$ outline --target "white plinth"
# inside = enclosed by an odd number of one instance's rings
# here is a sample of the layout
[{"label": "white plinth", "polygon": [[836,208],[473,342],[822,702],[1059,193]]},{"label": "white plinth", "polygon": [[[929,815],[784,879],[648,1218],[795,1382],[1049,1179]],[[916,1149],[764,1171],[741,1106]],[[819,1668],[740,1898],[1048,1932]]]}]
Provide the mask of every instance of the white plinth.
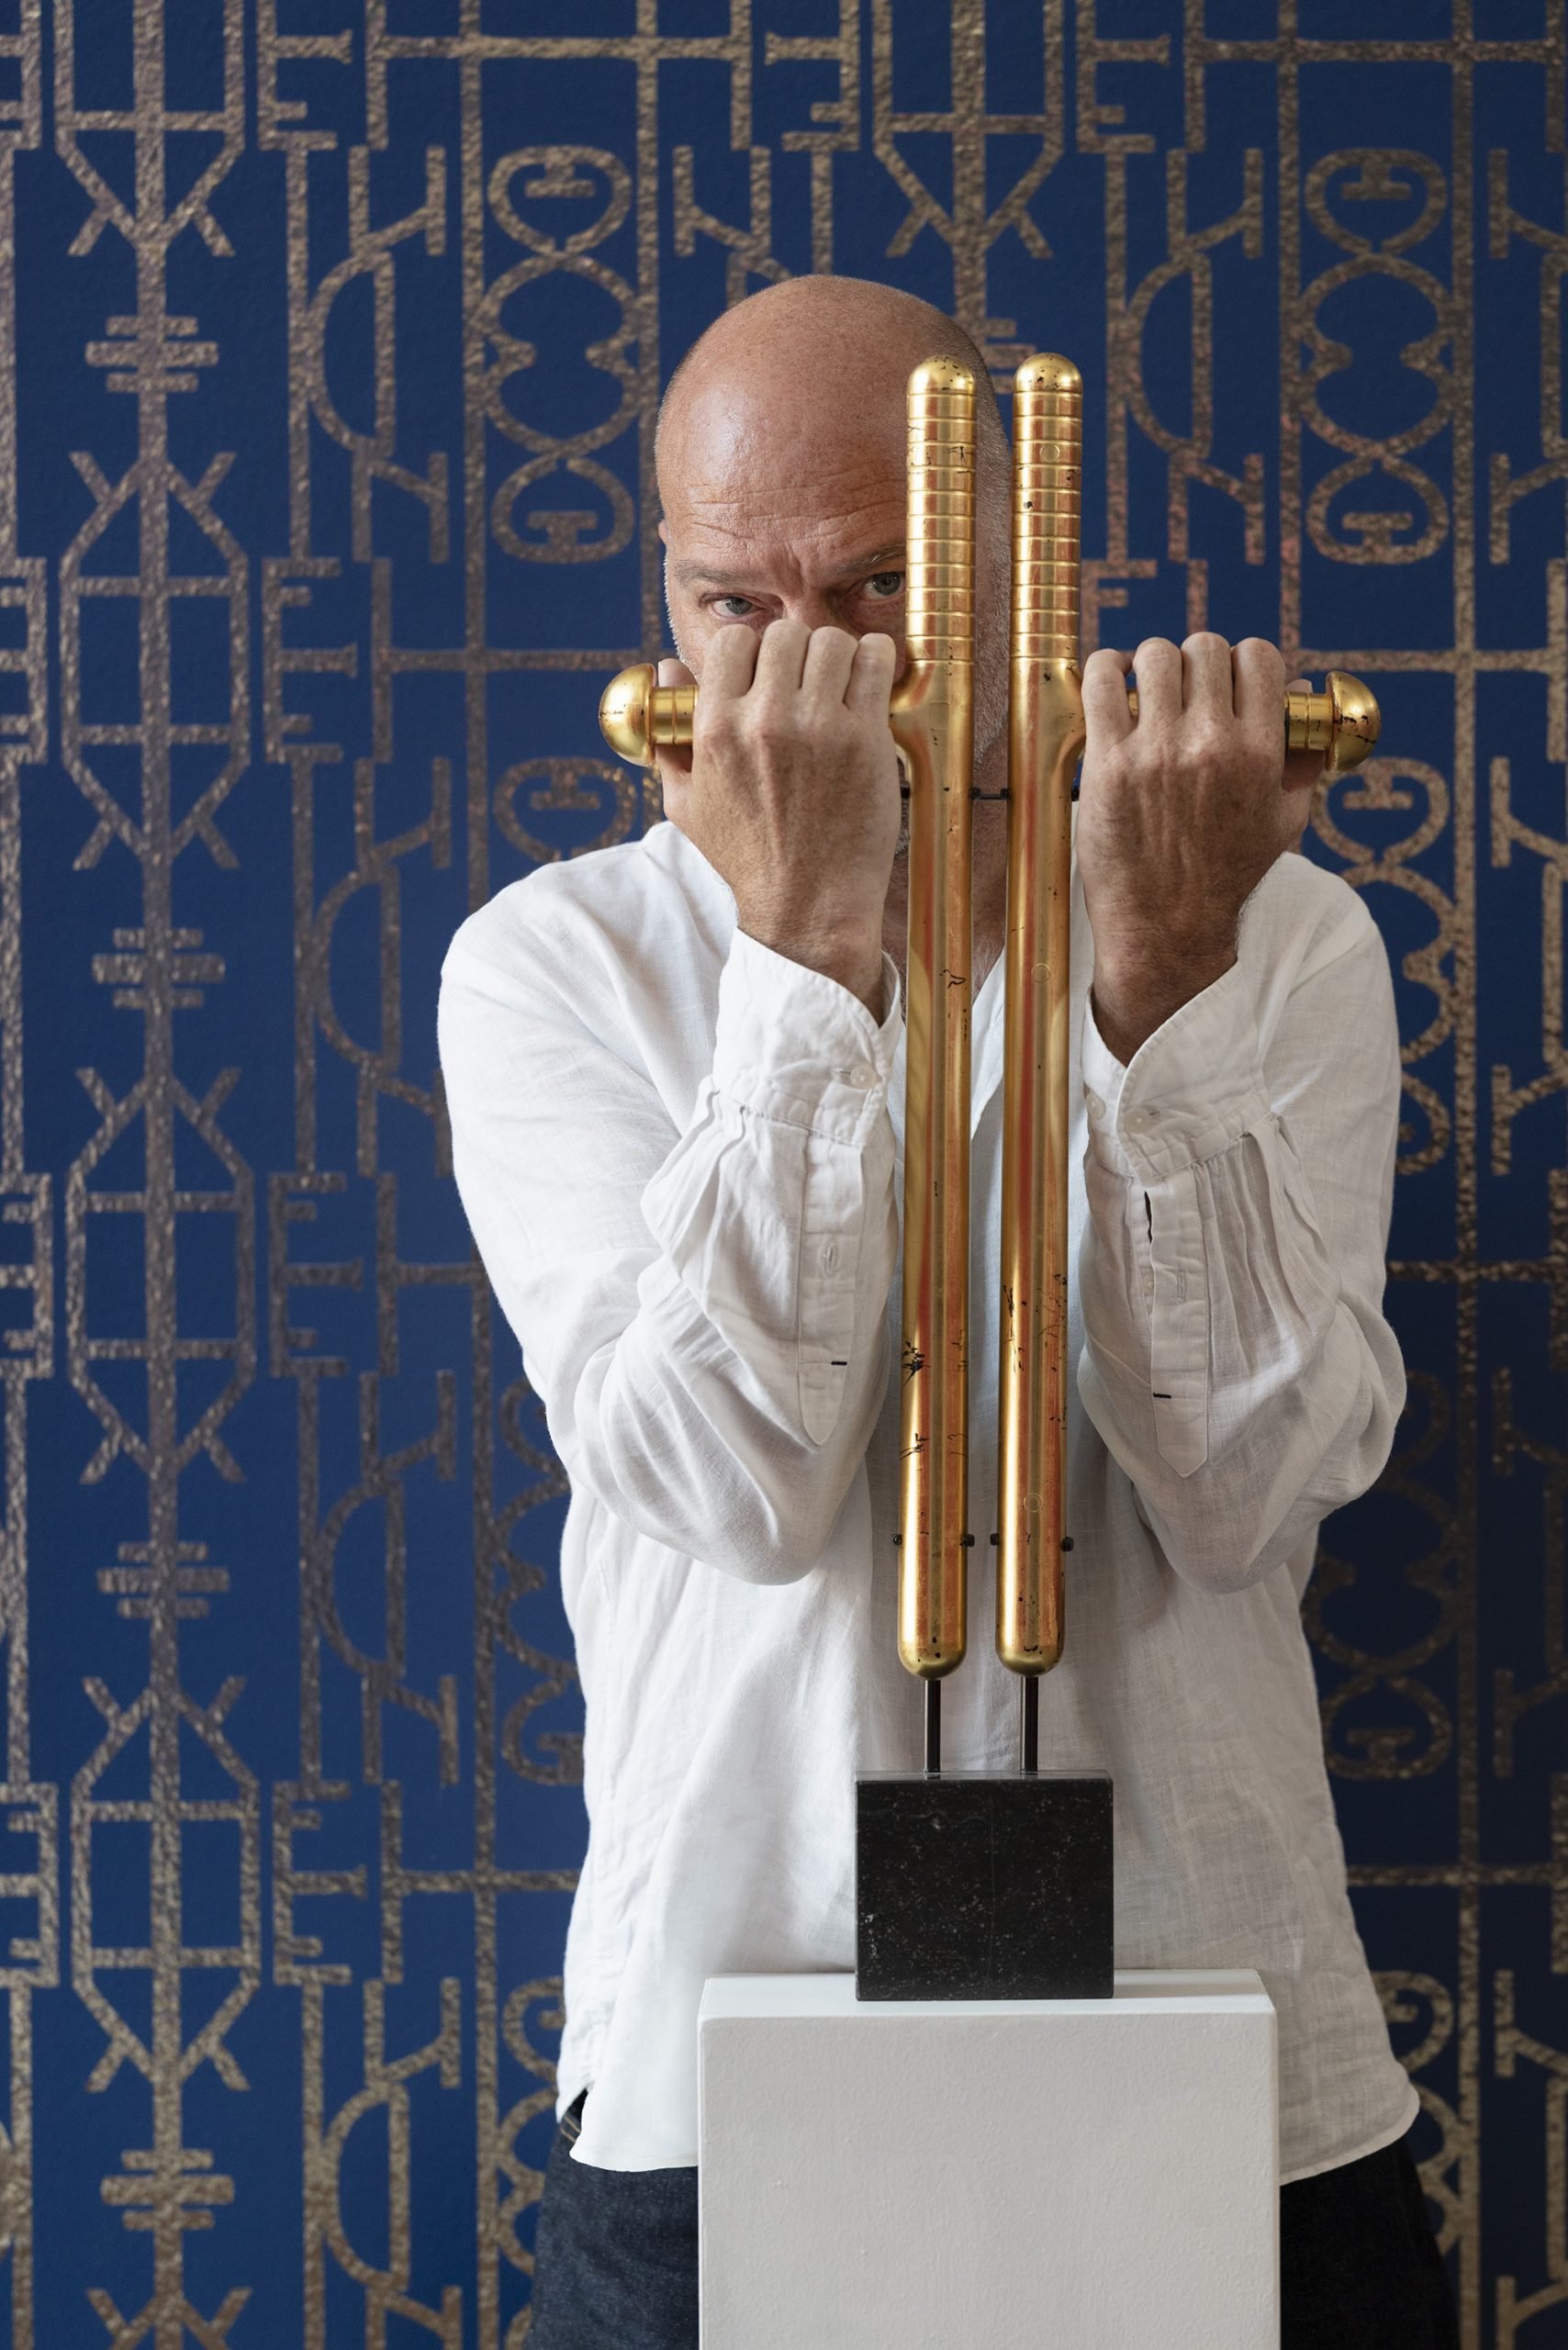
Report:
[{"label": "white plinth", "polygon": [[857,2003],[850,1975],[714,1977],[700,2012],[702,2350],[1275,2350],[1278,2343],[1277,2142],[1274,2009],[1253,1973],[1117,1973],[1112,2001]]}]

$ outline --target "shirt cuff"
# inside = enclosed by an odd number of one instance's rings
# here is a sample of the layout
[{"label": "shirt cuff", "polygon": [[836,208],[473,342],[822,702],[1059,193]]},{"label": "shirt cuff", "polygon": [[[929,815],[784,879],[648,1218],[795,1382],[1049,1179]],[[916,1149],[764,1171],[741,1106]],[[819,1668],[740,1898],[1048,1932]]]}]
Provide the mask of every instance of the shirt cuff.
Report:
[{"label": "shirt cuff", "polygon": [[1254,1009],[1239,962],[1162,1023],[1125,1067],[1110,1051],[1094,1023],[1092,996],[1085,1001],[1081,1043],[1081,1063],[1092,1150],[1108,1170],[1148,1184],[1167,1181],[1194,1164],[1219,1155],[1272,1114],[1261,1065]]},{"label": "shirt cuff", "polygon": [[853,1145],[862,1144],[884,1112],[902,1018],[898,968],[885,951],[881,959],[886,1014],[879,1024],[857,997],[828,976],[788,958],[737,928],[721,979],[712,1076],[715,1089],[756,1113]]}]

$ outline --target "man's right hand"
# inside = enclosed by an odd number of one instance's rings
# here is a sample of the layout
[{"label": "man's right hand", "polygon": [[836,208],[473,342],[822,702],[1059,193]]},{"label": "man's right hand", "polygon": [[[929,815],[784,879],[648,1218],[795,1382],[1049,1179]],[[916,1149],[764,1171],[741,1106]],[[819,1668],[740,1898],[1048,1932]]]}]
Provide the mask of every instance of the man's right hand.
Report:
[{"label": "man's right hand", "polygon": [[[660,750],[658,767],[666,813],[705,856],[734,892],[740,929],[786,957],[834,978],[882,1017],[881,919],[902,819],[898,769],[888,718],[897,655],[891,637],[778,620],[760,633],[739,624],[721,627],[707,645],[690,754]],[[666,660],[658,667],[661,685],[693,682],[682,664]]]}]

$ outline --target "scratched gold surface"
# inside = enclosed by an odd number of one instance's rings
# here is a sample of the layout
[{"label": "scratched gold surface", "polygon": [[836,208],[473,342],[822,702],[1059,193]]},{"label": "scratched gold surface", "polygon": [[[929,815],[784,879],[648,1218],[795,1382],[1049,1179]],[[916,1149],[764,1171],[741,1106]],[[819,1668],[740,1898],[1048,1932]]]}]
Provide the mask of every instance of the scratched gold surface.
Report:
[{"label": "scratched gold surface", "polygon": [[596,741],[603,677],[663,640],[651,431],[661,381],[703,323],[757,285],[813,268],[886,277],[947,306],[981,341],[1000,386],[1031,348],[1070,351],[1087,381],[1084,619],[1089,643],[1211,625],[1369,677],[1385,705],[1385,751],[1317,805],[1310,851],[1367,894],[1396,967],[1406,1086],[1390,1297],[1411,1368],[1411,1404],[1380,1492],[1328,1525],[1306,1612],[1357,1909],[1398,2050],[1421,2091],[1418,2154],[1459,2290],[1465,2350],[1568,2344],[1568,1172],[1562,909],[1568,882],[1568,431],[1562,379],[1568,188],[1563,0],[0,0],[0,1638],[4,1644],[0,2301],[16,2347],[520,2350],[552,2101],[565,1917],[581,1849],[580,1712],[553,1566],[566,1483],[456,1208],[432,1026],[439,957],[462,913],[535,863],[632,838],[659,812]]}]

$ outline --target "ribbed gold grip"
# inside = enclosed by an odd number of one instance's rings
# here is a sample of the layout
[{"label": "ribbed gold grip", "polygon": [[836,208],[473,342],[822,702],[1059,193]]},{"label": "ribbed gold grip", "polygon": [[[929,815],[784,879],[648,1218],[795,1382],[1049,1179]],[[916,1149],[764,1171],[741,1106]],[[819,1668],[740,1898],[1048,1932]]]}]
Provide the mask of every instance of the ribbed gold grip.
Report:
[{"label": "ribbed gold grip", "polygon": [[1043,530],[1015,532],[1014,548],[1014,656],[1046,661],[1077,661],[1079,649],[1083,380],[1071,362],[1054,353],[1028,359],[1016,373],[1014,403],[1014,498],[1023,513],[1043,517]]},{"label": "ribbed gold grip", "polygon": [[[1285,707],[1286,753],[1327,753],[1333,743],[1335,713],[1329,693],[1295,689],[1287,691]],[[1136,716],[1137,694],[1129,695],[1129,704]]]},{"label": "ribbed gold grip", "polygon": [[976,378],[968,369],[940,356],[917,364],[907,382],[908,469],[906,621],[909,663],[892,720],[910,780],[907,885],[906,1061],[900,1463],[899,1652],[906,1669],[922,1679],[937,1680],[962,1662],[967,1638],[969,1296],[969,1069]]},{"label": "ribbed gold grip", "polygon": [[1007,904],[996,1547],[997,1651],[1005,1665],[1028,1677],[1051,1670],[1063,1640],[1069,1285],[1068,1256],[1071,779],[1084,737],[1079,656],[1082,381],[1070,361],[1045,352],[1025,360],[1015,372]]},{"label": "ribbed gold grip", "polygon": [[915,367],[908,386],[908,534],[905,627],[910,663],[971,663],[974,600],[975,433],[976,389],[974,375],[956,362],[936,357]]}]

